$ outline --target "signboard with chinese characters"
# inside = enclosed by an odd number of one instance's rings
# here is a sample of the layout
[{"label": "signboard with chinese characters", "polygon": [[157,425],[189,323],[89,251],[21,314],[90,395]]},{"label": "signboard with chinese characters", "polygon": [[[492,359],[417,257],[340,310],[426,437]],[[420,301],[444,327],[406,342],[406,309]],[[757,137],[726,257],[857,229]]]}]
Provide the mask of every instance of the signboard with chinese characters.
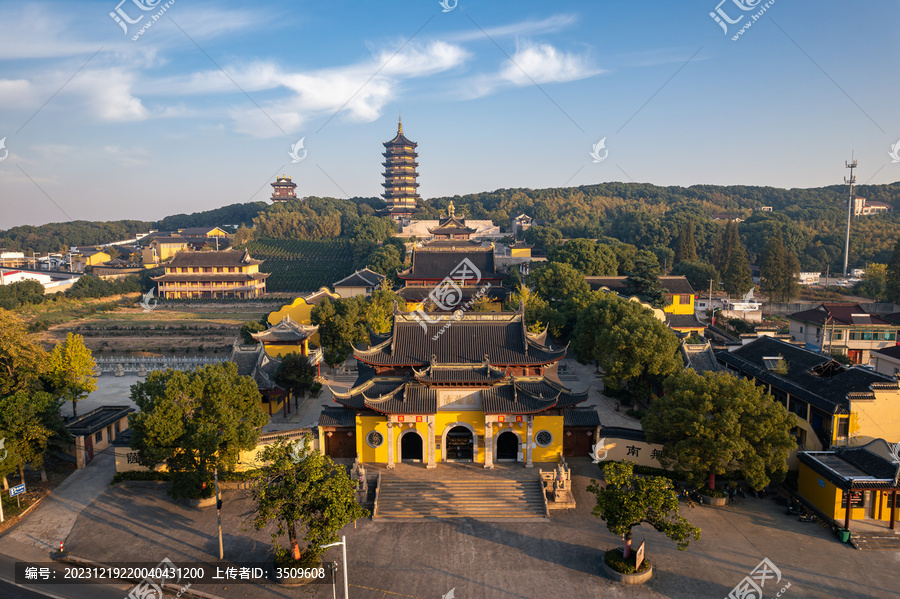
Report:
[{"label": "signboard with chinese characters", "polygon": [[630,461],[640,465],[661,468],[658,458],[663,448],[662,444],[652,444],[645,441],[638,441],[612,436],[604,436],[602,429],[599,436],[606,454],[605,460],[614,461]]},{"label": "signboard with chinese characters", "polygon": [[635,570],[639,570],[642,563],[644,559],[645,547],[645,541],[642,541],[636,552],[635,557]]},{"label": "signboard with chinese characters", "polygon": [[481,399],[480,390],[465,389],[438,390],[438,398],[439,410],[481,410]]},{"label": "signboard with chinese characters", "polygon": [[25,493],[25,483],[9,488],[10,498]]}]

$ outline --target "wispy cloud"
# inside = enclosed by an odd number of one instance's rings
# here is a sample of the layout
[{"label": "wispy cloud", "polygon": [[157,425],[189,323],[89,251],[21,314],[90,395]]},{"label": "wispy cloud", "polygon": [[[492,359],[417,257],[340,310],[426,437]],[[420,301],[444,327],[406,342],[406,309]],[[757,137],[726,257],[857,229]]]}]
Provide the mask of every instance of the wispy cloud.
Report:
[{"label": "wispy cloud", "polygon": [[522,41],[517,43],[517,48],[510,60],[506,60],[498,71],[492,74],[478,76],[466,88],[471,97],[480,97],[509,86],[520,87],[535,84],[568,82],[588,78],[608,71],[595,66],[587,55],[562,51],[550,44]]},{"label": "wispy cloud", "polygon": [[579,19],[575,14],[558,14],[539,20],[527,20],[509,24],[485,28],[483,32],[476,29],[447,35],[443,38],[453,42],[465,42],[485,39],[485,33],[493,39],[512,36],[532,36],[561,31],[577,23]]}]

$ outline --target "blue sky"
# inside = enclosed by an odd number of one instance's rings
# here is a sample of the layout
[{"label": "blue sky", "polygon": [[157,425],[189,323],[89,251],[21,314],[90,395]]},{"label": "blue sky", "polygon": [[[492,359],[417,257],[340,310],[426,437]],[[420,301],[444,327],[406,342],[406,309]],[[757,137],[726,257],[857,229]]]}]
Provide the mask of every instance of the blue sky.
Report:
[{"label": "blue sky", "polygon": [[[420,192],[425,198],[515,187],[543,188],[630,180],[664,185],[733,184],[809,187],[841,182],[851,150],[860,162],[859,182],[886,183],[900,180],[900,165],[887,154],[900,137],[900,81],[896,66],[900,37],[900,3],[871,0],[801,3],[776,0],[735,41],[731,37],[767,4],[761,0],[612,2],[460,1],[446,13],[437,0],[370,2],[255,2],[175,0],[149,28],[139,31],[166,4],[165,0],[13,2],[0,1],[0,138],[6,137],[0,165],[0,227],[70,220],[157,219],[167,215],[268,198],[275,173],[291,174],[301,195],[374,196],[381,194],[381,142],[392,138],[401,112],[406,135],[420,144]],[[306,159],[294,164],[287,152],[303,137]],[[727,35],[709,14],[718,8],[731,20]],[[604,137],[606,159],[595,164],[589,152]],[[109,14],[117,9],[132,21],[126,32]]]}]

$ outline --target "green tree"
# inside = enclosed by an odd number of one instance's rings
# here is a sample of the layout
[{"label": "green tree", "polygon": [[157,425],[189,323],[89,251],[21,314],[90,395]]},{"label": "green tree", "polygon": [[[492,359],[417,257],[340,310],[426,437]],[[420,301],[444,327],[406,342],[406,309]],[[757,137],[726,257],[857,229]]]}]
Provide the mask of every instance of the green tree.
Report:
[{"label": "green tree", "polygon": [[886,298],[887,264],[873,263],[868,265],[862,277],[862,279],[856,286],[855,293],[872,298],[877,302],[882,301]]},{"label": "green tree", "polygon": [[16,444],[10,434],[4,429],[0,428],[0,453],[5,454],[4,460],[0,460],[0,479],[2,479],[2,486],[3,490],[9,490],[8,476],[15,473],[21,461]]},{"label": "green tree", "polygon": [[390,332],[393,322],[394,303],[396,302],[399,310],[406,311],[406,303],[392,288],[389,281],[385,278],[369,299],[365,312],[366,324],[374,333],[383,334]]},{"label": "green tree", "polygon": [[552,262],[565,263],[572,266],[583,274],[589,276],[615,276],[617,271],[617,262],[615,254],[609,246],[598,244],[588,239],[571,239],[563,245],[550,248],[547,259]]},{"label": "green tree", "polygon": [[719,288],[720,275],[713,265],[706,261],[696,260],[697,261],[678,262],[670,274],[684,276],[695,290],[708,290],[710,285],[710,281],[712,281],[714,290]]},{"label": "green tree", "polygon": [[559,245],[562,241],[563,237],[561,232],[557,228],[535,225],[525,231],[524,236],[525,241],[540,250],[548,250],[552,247]]},{"label": "green tree", "polygon": [[397,271],[401,269],[403,264],[403,256],[394,245],[385,245],[377,248],[368,256],[366,266],[372,270],[387,277],[391,283],[397,283]]},{"label": "green tree", "polygon": [[549,262],[544,265],[532,271],[527,278],[529,285],[539,297],[547,301],[550,307],[556,307],[560,305],[568,298],[578,294],[589,292],[589,286],[585,280],[584,275],[570,265],[565,263]]},{"label": "green tree", "polygon": [[520,305],[524,305],[524,315],[526,327],[532,332],[540,332],[545,326],[544,321],[549,304],[532,290],[524,285],[520,285],[517,290],[510,293],[505,304],[504,309],[508,311],[519,311]]},{"label": "green tree", "polygon": [[722,287],[729,295],[734,296],[742,295],[751,289],[753,285],[750,274],[750,270],[746,252],[739,236],[737,224],[732,219],[726,226],[717,242],[714,258],[714,264],[722,276]]},{"label": "green tree", "polygon": [[662,308],[666,302],[666,289],[662,288],[659,282],[659,266],[642,256],[637,256],[634,262],[634,266],[625,281],[627,293],[633,295],[657,308]]},{"label": "green tree", "polygon": [[312,324],[318,325],[320,341],[323,347],[323,357],[326,363],[331,367],[342,362],[348,358],[352,352],[355,344],[365,343],[368,339],[368,333],[366,329],[365,300],[360,297],[352,297],[332,301],[327,297],[310,311]]},{"label": "green tree", "polygon": [[209,497],[212,493],[212,475],[215,468],[227,472],[233,470],[242,450],[252,450],[257,444],[260,428],[269,420],[261,405],[261,397],[255,381],[251,377],[238,375],[236,363],[226,362],[197,368],[189,372],[171,370],[150,372],[146,380],[131,386],[131,398],[141,411],[129,416],[129,423],[133,433],[131,447],[138,453],[138,463],[151,468],[165,461],[172,478],[169,493],[176,498]]},{"label": "green tree", "polygon": [[789,432],[796,424],[795,416],[752,381],[723,372],[706,372],[701,375],[692,370],[685,370],[665,382],[666,393],[651,404],[648,415],[641,421],[649,442],[665,445],[659,460],[662,465],[688,477],[694,484],[702,484],[704,478],[711,489],[715,489],[715,476],[740,472],[751,487],[761,489],[771,482],[783,480],[787,470],[787,457],[796,446],[796,440]]},{"label": "green tree", "polygon": [[381,242],[393,235],[396,230],[396,223],[389,217],[378,217],[369,215],[365,215],[357,219],[346,234],[354,240],[366,239],[376,242]]},{"label": "green tree", "polygon": [[73,417],[77,417],[76,404],[98,387],[94,375],[96,364],[92,357],[91,351],[84,345],[83,337],[72,333],[68,333],[65,340],[54,347],[50,354],[47,364],[48,377],[57,392],[64,398],[72,403]]},{"label": "green tree", "polygon": [[636,378],[645,376],[664,377],[678,372],[683,366],[678,350],[680,344],[674,333],[649,310],[636,302],[620,298],[612,293],[601,293],[599,299],[579,312],[574,331],[572,345],[575,356],[582,364],[594,359],[604,370],[606,384],[611,387],[619,387]]},{"label": "green tree", "polygon": [[35,340],[27,334],[25,324],[20,318],[10,311],[0,308],[0,395],[9,395],[21,390],[37,390],[41,388],[40,378],[45,370],[48,355]]},{"label": "green tree", "polygon": [[893,252],[887,266],[885,284],[885,291],[887,301],[896,303],[900,302],[900,237],[894,245]]},{"label": "green tree", "polygon": [[596,506],[591,510],[594,516],[605,521],[610,532],[615,535],[624,537],[624,558],[631,557],[632,528],[646,523],[676,542],[679,550],[686,550],[692,540],[700,540],[701,530],[691,525],[684,517],[680,516],[678,498],[673,489],[673,482],[668,478],[656,476],[635,476],[632,462],[617,463],[611,462],[604,465],[603,472],[606,483],[605,488],[593,479],[586,490],[596,495]]},{"label": "green tree", "polygon": [[[306,567],[318,564],[318,558],[325,551],[322,546],[338,541],[338,532],[347,524],[370,514],[355,502],[355,484],[348,476],[344,467],[334,463],[331,458],[311,448],[308,439],[292,444],[282,440],[263,449],[262,459],[269,464],[263,468],[252,489],[252,496],[256,505],[251,518],[255,529],[261,530],[274,521],[276,526],[272,534],[277,556],[276,561],[283,563],[289,557]],[[297,528],[298,524],[303,526],[303,540],[307,543],[301,552],[299,545]],[[291,550],[285,551],[280,545],[278,539],[287,534]]]},{"label": "green tree", "polygon": [[258,321],[247,321],[240,327],[239,334],[244,344],[253,345],[259,343],[252,337],[252,333],[255,333],[266,330],[266,326]]},{"label": "green tree", "polygon": [[315,367],[310,362],[308,357],[296,352],[292,352],[282,357],[273,375],[273,381],[294,396],[301,396],[311,389],[314,383],[317,372]]},{"label": "green tree", "polygon": [[694,237],[694,227],[692,222],[688,221],[682,228],[678,237],[674,251],[674,264],[678,264],[682,262],[689,262],[697,260],[697,256],[696,243]]},{"label": "green tree", "polygon": [[799,294],[799,283],[798,278],[800,270],[799,262],[796,256],[788,251],[784,246],[781,233],[779,231],[769,239],[763,251],[760,262],[761,290],[767,294],[771,300],[779,302],[787,302]]},{"label": "green tree", "polygon": [[55,409],[58,417],[58,403],[50,393],[40,392],[32,394],[22,390],[12,395],[0,398],[0,428],[15,451],[21,482],[24,483],[24,466],[27,462],[33,468],[41,471],[43,481],[47,480],[44,464],[44,459],[47,454],[51,437],[57,432],[46,423],[48,409]]}]

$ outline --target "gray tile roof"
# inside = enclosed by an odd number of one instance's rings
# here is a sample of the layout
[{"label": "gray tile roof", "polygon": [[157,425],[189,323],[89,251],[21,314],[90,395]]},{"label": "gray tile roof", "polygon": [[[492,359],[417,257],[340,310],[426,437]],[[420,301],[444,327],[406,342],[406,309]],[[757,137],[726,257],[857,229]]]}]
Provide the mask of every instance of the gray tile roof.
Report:
[{"label": "gray tile roof", "polygon": [[318,420],[318,426],[328,426],[351,427],[355,427],[355,411],[349,409],[328,407],[323,409]]},{"label": "gray tile roof", "polygon": [[332,287],[377,287],[386,277],[367,268],[357,271],[341,280],[332,284]]},{"label": "gray tile roof", "polygon": [[566,349],[554,349],[550,346],[541,345],[527,336],[521,313],[479,313],[469,312],[457,320],[451,320],[447,314],[428,316],[437,322],[431,323],[417,320],[417,314],[395,314],[392,338],[383,344],[365,350],[357,349],[354,354],[357,359],[368,364],[385,366],[400,365],[422,367],[432,363],[460,365],[467,364],[480,364],[487,360],[493,367],[502,368],[511,365],[550,364],[565,357]]},{"label": "gray tile roof", "polygon": [[578,408],[564,411],[563,422],[564,426],[601,426],[600,417],[594,409],[587,409]]}]

